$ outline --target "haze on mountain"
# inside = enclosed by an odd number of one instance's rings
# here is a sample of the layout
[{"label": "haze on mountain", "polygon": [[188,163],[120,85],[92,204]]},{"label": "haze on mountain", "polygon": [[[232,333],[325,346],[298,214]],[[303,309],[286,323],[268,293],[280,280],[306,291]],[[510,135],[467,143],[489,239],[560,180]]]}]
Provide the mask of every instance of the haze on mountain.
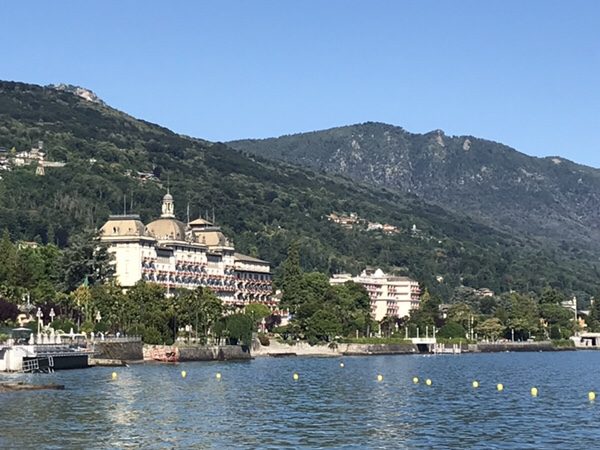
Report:
[{"label": "haze on mountain", "polygon": [[490,226],[512,233],[531,236],[556,246],[567,253],[586,248],[598,251],[600,247],[600,170],[580,165],[559,157],[538,158],[529,156],[503,144],[472,136],[447,136],[440,129],[424,134],[411,133],[398,126],[370,122],[318,131],[258,140],[240,140],[227,143],[232,147],[256,155],[343,176],[356,181],[401,192],[415,194],[422,199],[451,211],[466,214]]},{"label": "haze on mountain", "polygon": [[[35,165],[16,166],[0,174],[0,229],[6,228],[13,238],[68,245],[73,235],[87,228],[99,228],[111,213],[138,213],[145,222],[159,215],[160,201],[170,183],[178,217],[185,220],[189,209],[191,218],[215,214],[218,223],[239,251],[271,261],[277,274],[292,242],[299,241],[303,268],[330,273],[349,271],[355,273],[371,265],[394,273],[413,277],[448,301],[461,286],[490,288],[497,292],[542,290],[549,285],[588,299],[598,288],[598,272],[591,252],[560,252],[525,234],[500,231],[466,216],[428,203],[413,194],[374,185],[376,161],[372,161],[373,175],[358,182],[351,178],[255,156],[221,144],[179,135],[161,126],[140,120],[107,106],[88,89],[71,86],[42,86],[13,82],[0,82],[0,146],[9,149],[9,157],[42,141],[47,161],[66,162],[65,167],[47,167],[44,176],[37,176]],[[425,155],[411,164],[430,177],[413,184],[423,189],[436,178],[433,169],[448,159],[447,155],[466,145],[464,140],[453,141],[436,133],[425,137],[433,160]],[[356,213],[365,220],[394,225],[400,232],[388,234],[357,227],[348,231],[326,219],[330,213]],[[356,156],[343,156],[345,163],[358,165],[367,138],[377,143],[375,131],[348,141]],[[368,124],[365,129],[380,128],[386,142],[395,138],[384,134],[390,127]],[[340,141],[334,140],[330,153],[337,151]],[[351,136],[350,129],[340,129]]]}]

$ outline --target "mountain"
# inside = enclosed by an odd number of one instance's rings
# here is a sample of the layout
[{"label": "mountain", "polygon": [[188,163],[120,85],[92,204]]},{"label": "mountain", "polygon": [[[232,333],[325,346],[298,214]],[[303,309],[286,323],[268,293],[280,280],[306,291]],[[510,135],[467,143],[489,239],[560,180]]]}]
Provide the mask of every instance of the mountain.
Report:
[{"label": "mountain", "polygon": [[228,144],[234,148],[265,157],[344,176],[357,181],[406,193],[413,193],[422,199],[455,212],[466,214],[486,224],[509,232],[530,235],[555,245],[567,252],[576,252],[580,249],[600,250],[600,170],[576,164],[559,157],[537,158],[528,156],[502,144],[470,136],[447,136],[440,129],[424,134],[411,133],[399,127],[378,123],[365,123],[321,131],[284,136],[272,139],[235,141]]},{"label": "mountain", "polygon": [[[217,222],[233,240],[238,250],[271,261],[276,269],[286,255],[289,244],[296,239],[300,242],[303,268],[333,273],[344,271],[356,272],[368,265],[415,277],[436,293],[448,298],[458,286],[488,287],[496,291],[519,290],[539,290],[549,285],[571,292],[596,292],[598,281],[597,269],[586,252],[568,253],[557,251],[529,236],[499,231],[459,213],[453,213],[424,201],[415,195],[357,182],[352,179],[270,160],[233,149],[227,145],[179,135],[163,127],[134,118],[99,101],[94,101],[76,89],[0,81],[0,169],[0,228],[7,228],[15,239],[36,240],[67,245],[71,236],[85,228],[99,228],[111,213],[138,212],[145,223],[159,215],[161,199],[168,185],[175,199],[176,213],[185,221],[188,207],[192,218],[215,214]],[[355,213],[366,221],[391,224],[397,232],[366,231],[364,224],[347,230],[326,217],[333,213]],[[36,161],[41,153],[45,161]]]}]

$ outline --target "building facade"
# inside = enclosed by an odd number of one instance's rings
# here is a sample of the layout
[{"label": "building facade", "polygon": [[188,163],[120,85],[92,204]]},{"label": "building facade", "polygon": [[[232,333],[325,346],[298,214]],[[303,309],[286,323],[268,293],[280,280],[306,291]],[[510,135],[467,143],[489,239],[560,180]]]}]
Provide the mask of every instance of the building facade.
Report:
[{"label": "building facade", "polygon": [[125,288],[131,287],[141,280],[156,283],[166,288],[169,295],[180,289],[194,289],[201,286],[209,288],[227,305],[242,307],[250,303],[263,303],[276,312],[278,303],[272,296],[272,276],[268,262],[235,252],[233,244],[222,232],[220,228],[207,220],[200,218],[186,224],[176,219],[172,194],[168,193],[163,197],[161,216],[147,225],[143,225],[138,215],[112,215],[101,229],[101,241],[106,242],[115,259],[116,278],[121,286]]},{"label": "building facade", "polygon": [[381,321],[384,317],[388,316],[401,318],[409,315],[410,311],[419,307],[420,290],[418,282],[407,277],[392,276],[384,273],[381,269],[373,270],[366,269],[359,275],[354,277],[350,274],[336,274],[330,280],[330,284],[335,285],[343,284],[348,281],[352,281],[365,287],[371,300],[371,310],[373,318],[377,321]]}]

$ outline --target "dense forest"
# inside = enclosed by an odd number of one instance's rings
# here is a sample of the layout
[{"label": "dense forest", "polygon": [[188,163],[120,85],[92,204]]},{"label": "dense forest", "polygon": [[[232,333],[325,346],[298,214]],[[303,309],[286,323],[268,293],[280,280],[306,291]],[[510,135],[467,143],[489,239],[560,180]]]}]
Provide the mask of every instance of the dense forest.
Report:
[{"label": "dense forest", "polygon": [[[597,266],[579,255],[555,250],[526,235],[499,231],[469,218],[426,203],[413,195],[360,184],[349,179],[270,161],[232,149],[226,145],[178,135],[162,127],[135,119],[103,104],[85,100],[68,91],[20,83],[0,82],[0,147],[5,147],[9,158],[42,142],[47,161],[67,162],[65,167],[46,167],[44,176],[35,175],[36,165],[13,166],[0,174],[0,228],[7,229],[13,239],[55,244],[60,248],[67,246],[74,235],[86,228],[99,228],[111,213],[130,212],[139,213],[145,222],[159,215],[160,200],[169,184],[179,217],[185,221],[187,204],[192,218],[214,212],[217,222],[232,239],[239,251],[271,261],[277,274],[292,242],[299,241],[302,268],[306,270],[333,273],[344,271],[357,272],[367,266],[379,266],[390,272],[412,276],[445,300],[450,300],[460,286],[487,287],[497,292],[520,291],[539,291],[549,286],[576,295],[584,302],[598,288]],[[397,226],[401,232],[392,234],[356,229],[345,229],[326,219],[331,212],[356,212],[360,217]],[[152,177],[142,178],[137,172],[151,173]]]}]

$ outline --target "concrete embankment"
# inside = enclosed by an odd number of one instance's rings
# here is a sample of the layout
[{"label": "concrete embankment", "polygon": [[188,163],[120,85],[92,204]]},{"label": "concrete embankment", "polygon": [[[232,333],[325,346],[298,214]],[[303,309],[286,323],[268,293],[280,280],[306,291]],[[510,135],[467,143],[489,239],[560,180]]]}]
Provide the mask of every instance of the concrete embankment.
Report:
[{"label": "concrete embankment", "polygon": [[417,345],[413,344],[340,344],[337,349],[344,355],[373,355],[406,354],[414,354],[419,352]]},{"label": "concrete embankment", "polygon": [[140,339],[137,341],[121,342],[97,341],[92,344],[92,348],[94,353],[94,358],[104,360],[113,360],[136,361],[143,359],[143,345]]},{"label": "concrete embankment", "polygon": [[252,348],[252,356],[256,357],[269,356],[273,357],[294,356],[327,356],[331,357],[342,356],[377,355],[404,354],[413,354],[418,353],[418,349],[416,345],[410,344],[337,344],[337,346],[323,345],[314,345],[312,346],[305,342],[299,342],[293,345],[283,344],[272,340],[268,346],[263,346],[258,341],[254,341]]},{"label": "concrete embankment", "polygon": [[181,362],[190,361],[214,361],[237,360],[247,360],[252,358],[249,347],[229,345],[215,346],[187,345],[168,346],[154,345],[143,345],[143,356],[144,360],[156,360],[155,355],[159,355],[172,354],[176,355],[176,360]]}]

